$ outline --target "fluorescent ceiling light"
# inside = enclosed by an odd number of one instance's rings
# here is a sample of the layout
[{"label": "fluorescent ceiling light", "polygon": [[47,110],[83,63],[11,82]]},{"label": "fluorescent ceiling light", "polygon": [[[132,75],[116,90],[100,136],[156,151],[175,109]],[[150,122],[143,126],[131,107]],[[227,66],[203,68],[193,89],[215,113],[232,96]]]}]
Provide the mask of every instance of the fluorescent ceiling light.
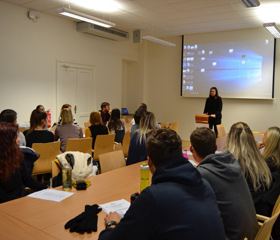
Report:
[{"label": "fluorescent ceiling light", "polygon": [[85,14],[81,13],[77,11],[72,10],[68,8],[59,8],[58,10],[57,8],[57,13],[58,13],[65,16],[87,22],[97,25],[107,28],[113,27],[117,25],[116,24],[105,20],[101,19]]},{"label": "fluorescent ceiling light", "polygon": [[249,7],[256,7],[260,6],[260,2],[257,0],[241,0],[241,2],[242,2],[244,6],[248,8]]},{"label": "fluorescent ceiling light", "polygon": [[161,44],[166,46],[175,47],[176,45],[176,44],[166,41],[165,41],[161,39],[150,36],[143,36],[142,38],[153,42]]},{"label": "fluorescent ceiling light", "polygon": [[280,38],[280,31],[276,24],[274,22],[272,23],[264,23],[263,26],[276,38]]}]

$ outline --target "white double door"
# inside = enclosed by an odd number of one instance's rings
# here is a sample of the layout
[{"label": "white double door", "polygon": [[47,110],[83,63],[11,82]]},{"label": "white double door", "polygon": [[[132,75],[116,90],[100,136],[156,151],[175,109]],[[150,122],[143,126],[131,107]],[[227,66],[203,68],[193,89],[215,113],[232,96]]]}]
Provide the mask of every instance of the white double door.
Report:
[{"label": "white double door", "polygon": [[57,113],[57,118],[59,118],[61,108],[63,104],[70,104],[72,107],[72,111],[74,118],[83,129],[84,126],[84,122],[88,122],[90,113],[96,108],[96,100],[94,75],[95,68],[93,67],[74,64],[67,63],[57,61],[57,101],[56,105]]}]

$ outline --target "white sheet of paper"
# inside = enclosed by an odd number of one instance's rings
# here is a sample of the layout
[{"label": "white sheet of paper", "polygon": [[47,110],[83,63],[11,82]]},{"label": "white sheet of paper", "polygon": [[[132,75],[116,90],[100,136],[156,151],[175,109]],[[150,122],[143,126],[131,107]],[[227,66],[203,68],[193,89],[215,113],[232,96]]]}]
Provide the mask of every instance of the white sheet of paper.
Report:
[{"label": "white sheet of paper", "polygon": [[75,193],[70,192],[62,191],[51,189],[45,189],[28,195],[28,197],[39,198],[37,199],[47,200],[51,201],[60,202],[65,199],[69,197]]},{"label": "white sheet of paper", "polygon": [[119,214],[120,218],[123,218],[124,215],[130,206],[130,203],[127,201],[123,199],[119,200],[103,204],[99,204],[99,205],[108,215],[111,212],[115,211]]}]

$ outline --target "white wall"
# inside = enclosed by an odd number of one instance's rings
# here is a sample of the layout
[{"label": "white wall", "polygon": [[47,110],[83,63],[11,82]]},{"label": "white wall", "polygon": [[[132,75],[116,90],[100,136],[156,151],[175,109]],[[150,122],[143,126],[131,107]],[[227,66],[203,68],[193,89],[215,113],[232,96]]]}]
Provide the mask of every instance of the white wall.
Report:
[{"label": "white wall", "polygon": [[75,23],[65,19],[50,15],[40,13],[40,19],[35,23],[27,17],[28,9],[0,2],[0,87],[0,111],[6,108],[11,108],[18,112],[18,122],[24,121],[28,121],[32,110],[39,104],[44,105],[46,109],[53,109],[52,121],[56,120],[55,112],[56,104],[56,60],[85,65],[95,66],[96,70],[96,87],[97,85],[96,98],[97,108],[99,108],[101,102],[106,101],[110,102],[112,107],[122,107],[122,63],[123,59],[137,61],[137,45],[130,42],[117,42],[77,32]]},{"label": "white wall", "polygon": [[[143,80],[135,75],[135,86],[139,85],[139,81],[143,81],[144,85],[143,93],[144,99],[148,106],[148,109],[156,114],[156,117],[159,122],[165,122],[180,121],[179,128],[179,134],[183,140],[189,140],[189,136],[194,129],[195,114],[199,114],[203,113],[205,99],[184,98],[180,97],[181,63],[181,37],[166,39],[169,41],[176,43],[177,47],[167,47],[153,43],[147,43],[145,51],[146,55],[143,61],[145,62],[144,76]],[[232,124],[238,121],[243,121],[248,123],[252,130],[264,131],[269,127],[275,125],[280,126],[280,107],[279,105],[280,91],[279,87],[280,83],[280,52],[276,50],[275,79],[275,100],[261,100],[223,99],[223,117],[222,121],[225,126],[227,133]],[[210,35],[206,34],[197,35],[198,38],[206,38]],[[244,31],[240,30],[235,34],[244,34]],[[275,49],[279,49],[280,45],[279,40]],[[228,33],[221,33],[222,36]]]}]

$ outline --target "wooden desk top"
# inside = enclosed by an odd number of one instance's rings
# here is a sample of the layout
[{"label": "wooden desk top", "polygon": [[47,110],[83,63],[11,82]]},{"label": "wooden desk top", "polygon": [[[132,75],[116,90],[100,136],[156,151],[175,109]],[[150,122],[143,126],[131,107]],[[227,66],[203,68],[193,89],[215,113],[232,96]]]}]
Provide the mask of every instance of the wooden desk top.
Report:
[{"label": "wooden desk top", "polygon": [[[91,186],[86,191],[78,191],[74,188],[72,189],[73,195],[59,203],[55,202],[49,201],[26,197],[0,204],[0,217],[1,225],[6,214],[12,222],[13,218],[17,223],[11,230],[12,231],[11,236],[14,236],[13,240],[16,239],[16,233],[28,235],[30,230],[35,229],[34,233],[39,232],[34,238],[30,235],[29,239],[83,239],[89,238],[92,240],[98,239],[99,233],[105,228],[104,223],[105,212],[101,211],[98,215],[98,232],[90,234],[81,235],[77,233],[70,233],[69,229],[65,231],[64,226],[66,222],[84,211],[85,205],[102,204],[117,200],[124,199],[130,202],[130,196],[131,194],[140,190],[140,167],[141,163],[132,165],[99,175],[90,178],[91,182]],[[0,231],[0,239],[6,239],[4,233],[4,231]],[[24,228],[25,224],[30,226],[28,228]],[[56,190],[62,190],[59,186]]]}]

